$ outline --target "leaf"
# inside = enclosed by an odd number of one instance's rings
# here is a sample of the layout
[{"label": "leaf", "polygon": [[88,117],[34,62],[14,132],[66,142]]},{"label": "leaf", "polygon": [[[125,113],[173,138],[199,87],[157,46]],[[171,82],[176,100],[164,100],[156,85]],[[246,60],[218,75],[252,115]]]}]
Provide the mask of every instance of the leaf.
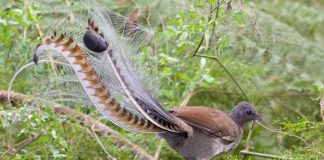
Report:
[{"label": "leaf", "polygon": [[57,138],[56,133],[55,129],[54,131],[53,129],[51,132],[52,137],[55,139]]},{"label": "leaf", "polygon": [[207,74],[205,74],[204,73],[203,78],[206,82],[211,83],[215,80],[215,78]]},{"label": "leaf", "polygon": [[57,150],[55,146],[51,145],[50,146],[50,150],[52,154],[52,156],[55,158],[53,159],[59,158],[63,158],[67,156],[64,154],[60,154],[58,150]]},{"label": "leaf", "polygon": [[201,58],[200,61],[200,69],[203,69],[205,66],[207,61],[206,58]]}]

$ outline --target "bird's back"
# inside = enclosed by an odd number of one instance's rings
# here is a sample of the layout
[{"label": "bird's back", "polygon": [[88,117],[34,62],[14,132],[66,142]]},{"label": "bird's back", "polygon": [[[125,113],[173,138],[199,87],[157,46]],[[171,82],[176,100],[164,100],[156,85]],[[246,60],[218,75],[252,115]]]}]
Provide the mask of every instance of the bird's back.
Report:
[{"label": "bird's back", "polygon": [[170,144],[170,146],[176,150],[187,159],[193,160],[197,159],[198,160],[209,159],[216,155],[229,151],[234,148],[239,144],[241,137],[241,131],[232,119],[225,112],[207,107],[199,106],[193,107],[186,107],[176,108],[170,111],[174,116],[183,120],[187,123],[193,127],[193,134],[188,137],[186,135],[176,134],[169,132],[158,134],[163,138]]},{"label": "bird's back", "polygon": [[240,132],[238,127],[228,114],[220,110],[215,109],[213,108],[201,106],[190,106],[186,107],[183,107],[172,109],[171,113],[175,116],[183,120],[194,127],[198,128],[212,135],[212,136],[221,137],[229,136],[230,137],[236,137],[239,133]]}]

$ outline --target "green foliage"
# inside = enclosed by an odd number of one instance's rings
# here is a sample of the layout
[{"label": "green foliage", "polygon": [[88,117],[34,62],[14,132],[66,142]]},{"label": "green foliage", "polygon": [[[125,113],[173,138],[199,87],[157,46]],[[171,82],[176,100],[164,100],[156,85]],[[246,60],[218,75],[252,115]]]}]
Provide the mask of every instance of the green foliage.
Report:
[{"label": "green foliage", "polygon": [[[0,12],[0,49],[0,67],[5,69],[0,70],[1,79],[0,80],[0,88],[5,89],[13,74],[21,65],[25,64],[30,61],[33,49],[39,40],[37,37],[37,31],[35,28],[35,23],[37,23],[40,18],[34,15],[33,10],[38,8],[34,5],[31,5],[25,8],[23,2],[18,2],[13,5],[9,5]],[[29,82],[22,81],[20,80],[17,84],[21,86],[20,88],[23,88],[23,86],[27,86]],[[24,76],[25,79],[29,79],[31,77]]]},{"label": "green foliage", "polygon": [[[298,158],[299,159],[322,159],[324,155],[321,151],[324,149],[324,138],[320,135],[322,135],[324,130],[323,125],[323,123],[313,122],[310,121],[304,118],[301,118],[296,121],[292,122],[293,121],[283,120],[276,123],[279,123],[282,127],[283,125],[283,131],[286,131],[287,134],[292,134],[297,135],[306,140],[306,143],[309,142],[311,143],[305,146],[301,145],[296,145],[294,146],[289,150],[282,153],[290,156]],[[296,140],[290,139],[285,144],[288,148],[291,143],[298,143],[294,141]]]},{"label": "green foliage", "polygon": [[[165,1],[149,2],[144,0],[136,2],[120,1],[116,3],[103,1],[103,5],[125,15],[133,15],[139,13],[138,21],[150,27],[154,26],[155,34],[153,40],[142,51],[143,58],[142,62],[147,68],[146,72],[160,82],[159,94],[161,102],[168,108],[178,106],[184,98],[193,93],[188,105],[204,105],[229,111],[235,104],[245,99],[240,91],[224,69],[213,60],[192,55],[199,54],[216,57],[236,78],[250,100],[264,116],[268,126],[272,126],[281,129],[285,134],[274,134],[257,126],[252,139],[253,151],[273,154],[300,159],[323,159],[324,142],[319,103],[323,90],[324,71],[323,67],[324,53],[324,32],[323,28],[324,22],[323,10],[324,4],[320,2],[299,0],[276,1],[248,1],[242,5],[237,1],[232,2],[232,11],[225,1],[211,0],[207,1],[199,0],[178,2],[170,0]],[[7,103],[1,103],[0,108],[0,156],[11,146],[46,129],[47,133],[15,154],[15,159],[106,159],[106,155],[92,135],[91,128],[87,128],[74,119],[56,115],[50,106],[36,106],[32,104],[22,104],[8,110]],[[0,89],[6,89],[13,74],[23,65],[31,61],[32,53],[38,41],[45,22],[51,17],[64,12],[60,8],[73,5],[70,1],[59,1],[25,4],[19,1],[1,2],[0,19],[0,76]],[[91,109],[89,114],[105,123],[153,155],[160,143],[158,138],[154,135],[142,134],[127,132],[100,118],[97,112]],[[32,94],[35,82],[40,79],[38,75],[50,71],[51,67],[42,67],[35,70],[30,69],[21,74],[14,85],[14,90]],[[135,155],[127,148],[121,148],[114,145],[115,140],[107,136],[99,137],[110,154],[119,159],[134,159]],[[182,159],[164,142],[162,146],[161,159]],[[241,145],[234,151],[223,155],[214,159],[240,159],[239,151],[244,148],[246,136],[245,134]],[[306,140],[307,144],[300,140],[290,136],[292,133]]]}]

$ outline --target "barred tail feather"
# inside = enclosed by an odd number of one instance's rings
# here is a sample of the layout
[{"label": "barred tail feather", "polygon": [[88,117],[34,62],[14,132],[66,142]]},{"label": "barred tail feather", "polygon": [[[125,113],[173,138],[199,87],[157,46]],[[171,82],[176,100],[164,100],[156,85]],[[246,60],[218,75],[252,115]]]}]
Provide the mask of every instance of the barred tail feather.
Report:
[{"label": "barred tail feather", "polygon": [[117,125],[128,130],[144,132],[161,132],[161,129],[142,116],[133,114],[124,107],[121,106],[112,96],[109,92],[107,88],[102,84],[95,71],[90,64],[87,58],[79,46],[71,38],[67,40],[63,34],[57,37],[55,36],[44,38],[42,44],[37,47],[34,56],[34,60],[36,64],[41,53],[48,50],[54,50],[64,56],[64,57],[69,63],[73,69],[81,84],[84,90],[88,96],[95,107],[106,117],[111,121]]}]

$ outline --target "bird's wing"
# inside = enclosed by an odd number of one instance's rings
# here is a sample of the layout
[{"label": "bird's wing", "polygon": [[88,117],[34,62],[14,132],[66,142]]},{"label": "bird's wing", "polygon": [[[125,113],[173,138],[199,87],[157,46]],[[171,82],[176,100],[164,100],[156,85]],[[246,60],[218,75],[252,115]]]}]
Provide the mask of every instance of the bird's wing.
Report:
[{"label": "bird's wing", "polygon": [[[147,89],[143,84],[147,84],[141,77],[137,66],[136,57],[140,47],[138,46],[146,38],[141,38],[140,27],[132,24],[131,27],[123,27],[129,25],[127,19],[110,11],[107,11],[91,0],[90,4],[84,3],[83,11],[74,13],[74,21],[70,20],[59,23],[55,20],[56,25],[51,25],[57,28],[49,30],[55,33],[51,36],[45,37],[41,45],[37,47],[34,58],[37,63],[40,54],[45,51],[53,50],[64,58],[69,63],[82,87],[91,103],[109,119],[116,124],[127,129],[141,131],[151,127],[160,129],[158,131],[183,132],[179,126],[179,121],[173,115],[169,114]],[[102,38],[109,44],[107,50],[101,53],[96,53],[88,49],[83,43],[82,38],[87,30],[89,17],[98,28],[94,31],[102,33]],[[156,131],[156,129],[147,129],[150,131]]]},{"label": "bird's wing", "polygon": [[219,110],[214,109],[212,108],[200,106],[194,106],[192,107],[183,107],[175,108],[170,111],[173,115],[183,120],[190,125],[201,130],[210,134],[217,137],[222,138],[227,141],[233,141],[233,140],[240,135],[239,130],[237,126],[231,118],[225,113]]}]

